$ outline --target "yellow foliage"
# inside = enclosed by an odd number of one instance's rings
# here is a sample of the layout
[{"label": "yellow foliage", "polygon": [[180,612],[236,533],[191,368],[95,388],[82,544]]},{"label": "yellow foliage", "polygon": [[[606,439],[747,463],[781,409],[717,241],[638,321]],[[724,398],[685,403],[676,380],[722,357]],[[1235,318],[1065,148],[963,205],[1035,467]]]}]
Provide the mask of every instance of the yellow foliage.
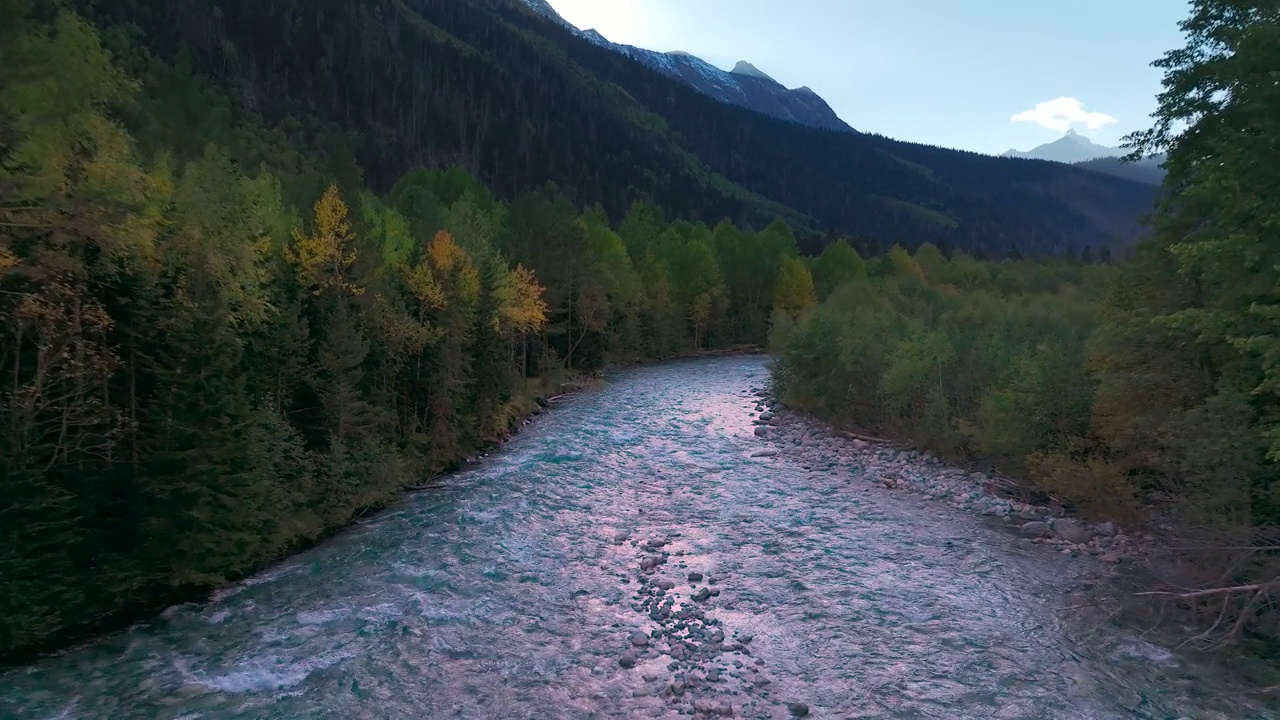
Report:
[{"label": "yellow foliage", "polygon": [[816,295],[812,275],[802,261],[794,257],[783,257],[779,269],[774,304],[775,308],[796,316],[816,301]]},{"label": "yellow foliage", "polygon": [[406,273],[406,282],[411,290],[423,306],[436,309],[444,307],[446,301],[445,292],[435,278],[430,268],[424,264],[420,264]]},{"label": "yellow foliage", "polygon": [[3,246],[0,246],[0,273],[4,272],[18,265],[18,258],[7,248]]},{"label": "yellow foliage", "polygon": [[924,273],[918,262],[900,245],[895,244],[889,251],[887,256],[893,269],[894,275],[907,276],[911,276],[924,281]]},{"label": "yellow foliage", "polygon": [[453,271],[455,266],[469,262],[466,252],[458,245],[448,231],[441,230],[435,236],[428,247],[428,256],[432,265],[446,274]]},{"label": "yellow foliage", "polygon": [[531,332],[542,328],[546,323],[547,306],[543,298],[544,289],[538,282],[533,272],[522,265],[517,265],[510,273],[510,282],[511,294],[509,300],[502,308],[503,318],[510,327],[519,332]]},{"label": "yellow foliage", "polygon": [[348,220],[348,208],[340,196],[336,184],[331,184],[314,206],[315,234],[308,235],[298,228],[293,231],[293,246],[286,249],[286,258],[295,266],[304,284],[317,296],[328,290],[346,291],[358,296],[364,290],[348,281],[346,273],[357,257],[352,246],[356,240]]}]

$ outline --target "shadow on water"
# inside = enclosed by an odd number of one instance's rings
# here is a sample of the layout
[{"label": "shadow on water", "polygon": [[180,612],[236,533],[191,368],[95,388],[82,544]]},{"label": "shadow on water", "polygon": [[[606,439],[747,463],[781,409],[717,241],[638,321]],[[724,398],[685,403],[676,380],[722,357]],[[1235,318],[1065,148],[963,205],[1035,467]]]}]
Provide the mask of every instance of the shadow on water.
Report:
[{"label": "shadow on water", "polygon": [[[448,491],[420,493],[369,523],[216,595],[205,605],[180,606],[125,633],[0,676],[0,718],[600,718],[667,717],[729,710],[737,717],[785,718],[805,703],[812,718],[1274,718],[1234,702],[1207,669],[1111,626],[1078,627],[1058,609],[1080,561],[1025,545],[972,517],[856,481],[856,466],[810,471],[782,458],[755,458],[748,388],[766,380],[765,358],[740,356],[629,370],[553,413],[495,455],[447,480]],[[644,574],[640,562],[661,563]]]}]

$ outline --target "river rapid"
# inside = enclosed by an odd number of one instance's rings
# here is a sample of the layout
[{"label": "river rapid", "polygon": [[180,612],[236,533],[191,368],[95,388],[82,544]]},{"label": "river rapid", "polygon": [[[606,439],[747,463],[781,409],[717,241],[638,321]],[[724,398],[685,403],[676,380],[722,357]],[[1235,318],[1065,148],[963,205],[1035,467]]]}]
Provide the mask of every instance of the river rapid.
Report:
[{"label": "river rapid", "polygon": [[754,432],[755,388],[767,383],[767,359],[736,356],[628,370],[535,422],[499,451],[447,479],[444,489],[418,493],[371,521],[231,588],[118,634],[0,676],[0,718],[37,718],[671,718],[689,716],[946,719],[1273,718],[1264,708],[1251,706],[1215,670],[1090,616],[1063,611],[1064,599],[1097,561],[1027,542],[992,519],[886,488],[853,449],[806,459],[789,454],[753,458],[766,445]]}]

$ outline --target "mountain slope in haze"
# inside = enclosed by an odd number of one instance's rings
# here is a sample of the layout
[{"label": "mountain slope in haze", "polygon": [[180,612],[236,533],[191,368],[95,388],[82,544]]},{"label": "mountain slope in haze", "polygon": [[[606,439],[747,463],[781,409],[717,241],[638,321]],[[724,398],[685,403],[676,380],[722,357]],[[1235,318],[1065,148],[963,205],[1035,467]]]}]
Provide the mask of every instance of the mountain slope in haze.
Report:
[{"label": "mountain slope in haze", "polygon": [[1044,160],[1064,163],[1076,163],[1108,157],[1117,157],[1124,154],[1123,150],[1094,143],[1086,137],[1069,129],[1063,137],[1055,141],[1041,145],[1024,152],[1012,149],[1002,154],[1006,157]]},{"label": "mountain slope in haze", "polygon": [[1092,171],[1106,174],[1149,185],[1160,185],[1163,181],[1165,173],[1163,169],[1164,156],[1158,156],[1135,162],[1125,162],[1121,157],[1127,153],[1122,149],[1097,144],[1069,129],[1064,136],[1058,140],[1038,146],[1026,152],[1010,150],[1003,154],[1004,157],[1041,160],[1069,164]]},{"label": "mountain slope in haze", "polygon": [[1103,173],[1151,185],[1162,185],[1166,173],[1163,167],[1165,159],[1164,155],[1160,155],[1133,162],[1125,162],[1119,157],[1106,157],[1072,164],[1078,167],[1092,171]]},{"label": "mountain slope in haze", "polygon": [[[235,97],[239,112],[252,112],[273,132],[326,157],[338,180],[357,174],[376,189],[386,189],[412,167],[460,165],[508,200],[522,190],[553,180],[579,205],[599,203],[616,219],[638,199],[652,199],[674,216],[715,224],[724,217],[759,227],[780,216],[805,233],[838,232],[881,247],[932,242],[991,256],[1015,249],[1027,254],[1123,246],[1136,237],[1139,217],[1153,205],[1154,188],[1068,166],[999,158],[901,142],[873,135],[809,128],[715,101],[681,81],[501,0],[314,0],[305,4],[281,0],[136,0],[128,4],[81,1],[80,7],[121,40],[122,52],[182,61]],[[206,124],[208,118],[194,113],[183,121]]]},{"label": "mountain slope in haze", "polygon": [[746,108],[773,117],[812,127],[848,132],[854,130],[836,115],[824,99],[808,87],[789,89],[745,61],[740,61],[731,71],[725,71],[691,54],[678,51],[665,53],[609,41],[595,29],[581,30],[565,20],[544,0],[513,0],[518,4],[562,26],[592,43],[625,55],[653,69],[680,80],[704,94],[721,102]]}]

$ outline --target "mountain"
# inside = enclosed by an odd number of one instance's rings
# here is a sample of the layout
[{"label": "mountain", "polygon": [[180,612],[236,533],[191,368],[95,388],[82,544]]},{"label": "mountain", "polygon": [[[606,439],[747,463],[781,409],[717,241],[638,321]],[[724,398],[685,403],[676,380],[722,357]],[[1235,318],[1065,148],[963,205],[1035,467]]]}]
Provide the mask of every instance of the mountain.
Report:
[{"label": "mountain", "polygon": [[594,29],[580,30],[565,20],[544,0],[512,0],[537,15],[556,23],[594,44],[618,52],[668,76],[676,78],[717,101],[746,108],[773,117],[812,127],[848,132],[854,130],[837,115],[823,99],[807,86],[790,90],[746,61],[740,61],[731,71],[724,71],[689,53],[678,51],[665,53],[611,42]]},{"label": "mountain", "polygon": [[1076,167],[1084,168],[1095,172],[1099,172],[1151,185],[1160,185],[1164,182],[1165,172],[1163,166],[1165,155],[1158,155],[1135,162],[1126,162],[1118,157],[1105,157],[1081,162],[1073,163]]},{"label": "mountain", "polygon": [[[164,106],[192,129],[191,138],[221,136],[211,123],[261,127],[278,147],[272,165],[298,168],[291,184],[315,186],[328,179],[385,192],[412,168],[459,166],[485,182],[499,197],[509,200],[524,190],[554,181],[579,207],[597,203],[617,219],[637,200],[653,200],[675,217],[715,224],[724,218],[759,227],[779,217],[808,236],[836,232],[880,248],[931,242],[990,256],[1012,251],[1035,254],[1127,245],[1139,233],[1138,219],[1152,207],[1153,187],[1068,166],[1001,158],[902,142],[875,135],[809,128],[714,100],[665,72],[503,0],[216,0],[135,0],[121,4],[77,0],[75,6],[102,27],[114,50],[142,71],[154,65],[149,55],[176,69],[151,81],[188,92],[190,100]],[[293,147],[327,163],[312,169],[296,164]],[[230,149],[246,144],[232,136],[221,143]],[[246,154],[241,162],[262,162],[260,155]]]},{"label": "mountain", "polygon": [[1097,144],[1072,130],[1068,130],[1063,137],[1055,141],[1038,146],[1026,152],[1022,152],[1012,149],[1002,154],[1007,157],[1044,160],[1065,163],[1074,163],[1109,157],[1117,157],[1124,154],[1123,150]]}]

